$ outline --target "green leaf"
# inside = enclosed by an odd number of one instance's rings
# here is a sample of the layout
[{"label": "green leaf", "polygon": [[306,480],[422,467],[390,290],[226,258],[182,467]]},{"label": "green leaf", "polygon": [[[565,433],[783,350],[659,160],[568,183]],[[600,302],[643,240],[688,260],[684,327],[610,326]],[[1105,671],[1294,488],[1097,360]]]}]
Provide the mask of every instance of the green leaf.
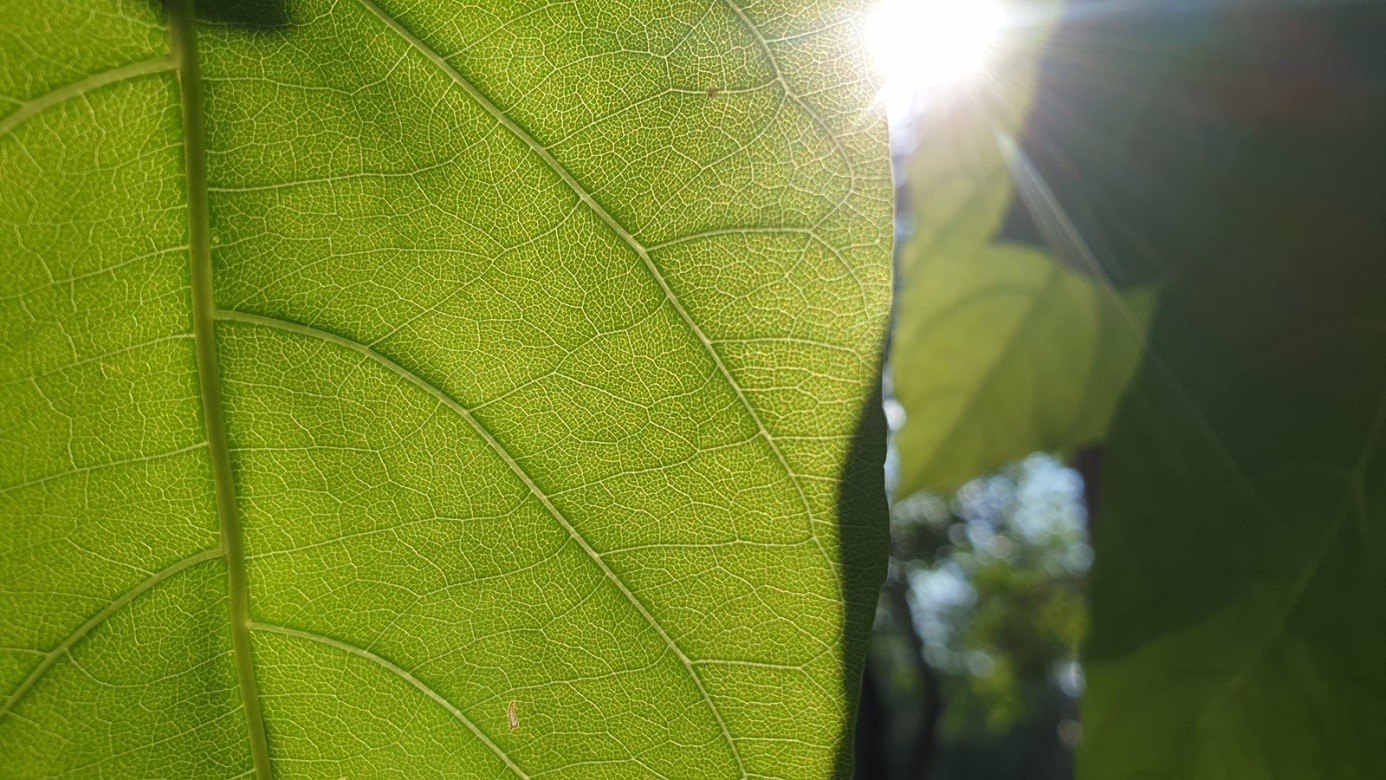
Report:
[{"label": "green leaf", "polygon": [[[1386,732],[1386,629],[1386,502],[1382,431],[1386,414],[1386,340],[1382,336],[1386,280],[1366,263],[1380,264],[1376,247],[1348,262],[1321,265],[1318,251],[1301,256],[1314,270],[1290,268],[1272,242],[1257,241],[1258,257],[1244,259],[1272,275],[1268,286],[1196,275],[1163,306],[1153,332],[1155,354],[1177,356],[1176,362],[1146,367],[1110,433],[1095,540],[1093,632],[1088,652],[1083,768],[1089,777],[1259,778],[1264,777],[1381,777],[1386,771],[1381,735]],[[1299,223],[1305,231],[1341,247],[1344,234]],[[1344,284],[1374,291],[1378,302],[1368,303]],[[1318,308],[1336,298],[1351,309]],[[1339,279],[1319,285],[1319,274]]]},{"label": "green leaf", "polygon": [[899,494],[951,487],[1038,450],[1061,450],[1101,440],[1122,392],[1141,359],[1141,329],[1155,298],[1149,290],[1139,290],[1116,297],[1084,275],[1065,268],[1041,252],[1022,247],[1001,245],[982,248],[967,256],[934,258],[916,272],[915,281],[902,295],[900,322],[892,355],[895,391],[908,416],[897,438],[901,461]]},{"label": "green leaf", "polygon": [[[1007,148],[1029,111],[1036,58],[1046,35],[1039,33],[1020,48],[998,82],[1005,86],[982,100],[942,104],[924,118],[917,149],[908,162],[914,233],[902,251],[903,285],[892,343],[891,371],[895,393],[905,412],[905,423],[896,437],[900,455],[899,496],[923,489],[946,490],[1037,450],[1064,450],[1101,440],[1115,406],[1140,360],[1142,336],[1154,297],[1150,288],[1116,293],[1087,274],[1081,259],[996,239],[1025,168]],[[1026,202],[1042,225],[1060,218],[1047,200]]]},{"label": "green leaf", "polygon": [[[1386,222],[1384,105],[1360,100],[1359,83],[1382,76],[1379,8],[1305,8],[1261,28],[1236,15],[1206,27],[1182,62],[1216,55],[1229,63],[1220,90],[1258,82],[1284,52],[1284,40],[1319,41],[1342,59],[1340,75],[1316,88],[1312,116],[1278,105],[1279,92],[1256,97],[1266,104],[1227,105],[1219,94],[1193,93],[1192,116],[1223,116],[1238,153],[1229,161],[1216,220],[1187,223],[1187,243],[1202,250],[1173,260],[1184,272],[1166,294],[1151,329],[1151,353],[1113,425],[1104,459],[1092,585],[1093,632],[1087,653],[1081,769],[1090,778],[1377,778],[1386,776],[1386,452]],[[1201,83],[1202,69],[1180,75],[1168,88]],[[1286,39],[1265,38],[1278,28]]]},{"label": "green leaf", "polygon": [[824,777],[850,766],[849,724],[885,554],[877,358],[890,297],[891,188],[883,124],[873,117],[855,10],[804,2],[443,2],[439,0],[311,0],[214,3],[200,22],[183,0],[164,10],[136,0],[9,2],[0,21],[0,730],[0,776]]}]

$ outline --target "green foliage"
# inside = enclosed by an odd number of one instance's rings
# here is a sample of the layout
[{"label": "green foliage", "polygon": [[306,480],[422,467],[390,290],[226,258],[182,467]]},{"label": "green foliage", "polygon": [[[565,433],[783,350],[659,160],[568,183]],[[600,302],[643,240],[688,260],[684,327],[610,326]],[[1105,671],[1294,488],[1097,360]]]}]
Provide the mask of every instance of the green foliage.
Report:
[{"label": "green foliage", "polygon": [[[1151,352],[1110,432],[1094,540],[1093,617],[1081,769],[1091,778],[1380,778],[1386,772],[1386,439],[1386,269],[1381,252],[1385,242],[1386,102],[1362,99],[1363,84],[1386,84],[1380,41],[1386,22],[1379,6],[1339,6],[1263,16],[1254,9],[1204,21],[1197,39],[1155,39],[1149,56],[1186,66],[1168,77],[1167,91],[1183,91],[1187,114],[1209,123],[1195,133],[1229,150],[1218,187],[1216,218],[1184,221],[1181,242],[1151,247],[1180,269],[1151,327]],[[1331,63],[1308,104],[1241,88],[1264,83],[1265,73]],[[1158,107],[1128,119],[1154,124]],[[1210,91],[1204,75],[1211,67],[1222,80]]]},{"label": "green foliage", "polygon": [[[1094,576],[1094,631],[1088,656],[1092,688],[1084,707],[1089,739],[1084,765],[1090,777],[1178,776],[1191,778],[1374,777],[1386,776],[1386,627],[1386,503],[1382,431],[1386,413],[1386,343],[1382,331],[1386,285],[1378,251],[1386,237],[1378,227],[1333,217],[1331,194],[1320,190],[1321,200],[1266,181],[1267,192],[1239,208],[1241,247],[1218,241],[1230,259],[1205,266],[1174,290],[1154,326],[1153,350],[1173,360],[1146,366],[1112,431],[1106,464]],[[1328,256],[1311,247],[1335,245]],[[1350,210],[1361,202],[1337,201]]]},{"label": "green foliage", "polygon": [[1075,662],[1087,626],[1083,587],[1091,553],[1085,541],[1080,491],[1076,475],[1045,456],[1033,456],[998,473],[969,482],[948,501],[926,493],[897,506],[894,519],[898,525],[940,529],[941,542],[935,549],[897,550],[897,554],[914,553],[902,563],[910,573],[916,623],[924,635],[924,654],[949,682],[944,727],[960,734],[974,721],[997,733],[1011,727],[1034,705],[1035,691],[1044,692],[1058,667]]},{"label": "green foliage", "polygon": [[[907,416],[896,440],[901,459],[897,495],[905,496],[920,489],[947,490],[1038,450],[1064,450],[1101,440],[1122,391],[1139,362],[1143,331],[1154,297],[1148,289],[1116,294],[1084,272],[1076,258],[997,238],[1015,196],[1020,167],[1004,149],[1028,113],[1040,36],[1020,49],[1004,80],[1005,88],[983,100],[936,106],[922,121],[918,145],[907,164],[913,234],[901,252],[903,282],[891,352],[892,387]],[[1052,218],[1052,214],[1034,214],[1036,222]],[[1034,202],[1031,210],[1046,209],[1046,203]]]},{"label": "green foliage", "polygon": [[820,777],[844,770],[844,741],[884,555],[879,432],[871,401],[888,303],[891,189],[882,126],[864,114],[872,95],[854,25],[841,7],[801,2],[452,3],[385,0],[208,3],[218,13],[198,23],[185,1],[164,10],[133,0],[10,1],[0,23],[0,618],[0,776],[317,776]]},{"label": "green foliage", "polygon": [[[1140,25],[1145,43],[1137,57],[1111,58],[1088,136],[1060,146],[1063,164],[1102,171],[1105,182],[1126,181],[1103,206],[1105,221],[1141,238],[1170,281],[1150,330],[1150,353],[1109,433],[1096,523],[1082,775],[1102,780],[1147,777],[1232,780],[1271,777],[1386,777],[1386,505],[1382,431],[1386,420],[1386,265],[1382,264],[1386,111],[1379,94],[1386,77],[1379,44],[1386,22],[1379,5],[1273,9],[1253,6]],[[1208,181],[1181,175],[1204,161],[1216,161]],[[1152,89],[1127,95],[1136,76],[1154,74]],[[1153,169],[1141,198],[1130,183]],[[1082,149],[1095,135],[1103,138],[1102,155]],[[1099,40],[1125,40],[1115,21]],[[1083,58],[1092,51],[1067,47],[1069,57]],[[1104,168],[1094,158],[1127,160]]]},{"label": "green foliage", "polygon": [[[1081,770],[1090,778],[1374,778],[1386,776],[1386,536],[1386,377],[1385,150],[1386,64],[1380,45],[1386,22],[1381,4],[1248,4],[1174,9],[1152,0],[1121,14],[1074,14],[1069,35],[1054,43],[1039,104],[1022,133],[1002,120],[1000,129],[1023,137],[1040,184],[1054,195],[1104,278],[1122,285],[1162,282],[1162,295],[1138,373],[1109,427],[1094,532],[1095,555]],[[916,195],[923,249],[906,248],[900,335],[892,358],[897,390],[909,415],[899,438],[903,489],[953,482],[993,466],[978,430],[997,420],[997,437],[1016,437],[1016,453],[1060,439],[1084,425],[1040,427],[1030,421],[1047,413],[1069,421],[1077,391],[1058,392],[1034,382],[1035,369],[1016,368],[986,393],[969,392],[990,353],[973,342],[1008,320],[999,304],[965,300],[948,309],[948,296],[976,285],[941,259],[961,256],[1006,234],[1005,172],[976,130],[974,146],[939,155],[926,146]],[[1025,358],[1038,367],[1066,337],[1027,338],[1041,317],[1019,329]],[[960,322],[951,352],[941,353],[940,323]],[[1045,214],[1036,212],[1028,192],[1029,218],[1047,241]],[[931,419],[927,410],[947,403],[968,412]],[[906,438],[919,420],[935,437]],[[1023,301],[1034,282],[1011,294]]]},{"label": "green foliage", "polygon": [[[1071,775],[1071,746],[1059,736],[1062,729],[1074,730],[1081,679],[1075,662],[1087,625],[1084,589],[1092,549],[1087,546],[1080,477],[1047,455],[1034,455],[991,475],[973,480],[951,494],[918,493],[892,507],[892,562],[874,633],[870,665],[883,707],[890,713],[888,762],[891,778],[947,778]],[[930,715],[937,723],[919,722]]]},{"label": "green foliage", "polygon": [[892,373],[898,399],[906,411],[906,422],[897,435],[901,461],[899,494],[952,487],[1037,450],[1061,451],[1102,440],[1117,402],[1141,358],[1141,328],[1154,299],[1145,289],[1117,297],[1087,276],[1064,267],[1043,252],[1026,247],[983,245],[966,254],[913,258],[892,353]]}]

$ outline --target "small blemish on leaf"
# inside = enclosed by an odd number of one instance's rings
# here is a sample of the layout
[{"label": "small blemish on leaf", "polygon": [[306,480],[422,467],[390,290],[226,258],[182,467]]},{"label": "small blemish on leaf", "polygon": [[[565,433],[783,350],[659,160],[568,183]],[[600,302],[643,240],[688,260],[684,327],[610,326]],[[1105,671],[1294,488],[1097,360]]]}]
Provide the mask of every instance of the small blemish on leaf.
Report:
[{"label": "small blemish on leaf", "polygon": [[718,88],[712,87],[707,89],[707,96],[711,98],[716,96],[719,92]]},{"label": "small blemish on leaf", "polygon": [[515,731],[520,727],[516,700],[510,700],[507,710],[507,719],[510,730]]}]

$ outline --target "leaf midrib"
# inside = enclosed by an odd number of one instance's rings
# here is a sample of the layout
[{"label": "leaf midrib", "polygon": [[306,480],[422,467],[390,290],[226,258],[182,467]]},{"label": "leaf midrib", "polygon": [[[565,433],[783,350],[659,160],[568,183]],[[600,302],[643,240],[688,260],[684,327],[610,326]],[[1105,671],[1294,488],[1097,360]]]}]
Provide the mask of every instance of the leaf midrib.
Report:
[{"label": "leaf midrib", "polygon": [[167,7],[173,60],[178,73],[188,211],[191,302],[199,391],[214,489],[218,529],[228,577],[228,606],[234,665],[246,720],[253,767],[258,780],[272,780],[272,772],[251,647],[249,598],[244,545],[238,517],[228,439],[226,431],[215,336],[215,305],[212,281],[209,200],[202,86],[197,52],[196,23],[193,0],[168,0]]}]

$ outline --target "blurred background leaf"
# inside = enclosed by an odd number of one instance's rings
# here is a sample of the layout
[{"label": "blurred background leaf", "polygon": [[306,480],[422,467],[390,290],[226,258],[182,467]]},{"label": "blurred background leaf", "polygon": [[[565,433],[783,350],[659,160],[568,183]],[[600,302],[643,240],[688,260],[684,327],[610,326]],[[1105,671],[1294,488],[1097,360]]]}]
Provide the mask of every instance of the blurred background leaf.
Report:
[{"label": "blurred background leaf", "polygon": [[1083,708],[1087,736],[1081,764],[1087,778],[1386,778],[1386,468],[1382,434],[1386,419],[1386,83],[1386,7],[1379,3],[1222,7],[1197,16],[1202,31],[1197,41],[1155,41],[1186,112],[1207,122],[1232,152],[1223,162],[1213,204],[1215,220],[1197,214],[1169,224],[1189,252],[1162,251],[1179,262],[1151,331],[1151,353],[1116,421],[1106,453],[1092,586],[1093,629],[1086,657],[1092,684]]},{"label": "blurred background leaf", "polygon": [[[1386,6],[1378,2],[1106,2],[1074,0],[1054,25],[1053,5],[1010,5],[1011,40],[983,80],[954,95],[934,96],[920,116],[897,125],[901,244],[900,283],[887,403],[893,429],[892,566],[878,612],[864,707],[876,706],[878,725],[858,739],[884,756],[858,776],[901,778],[1071,778],[1078,748],[1084,777],[1386,777],[1386,460],[1381,453],[1386,401],[1386,53]],[[1075,457],[1069,466],[1034,449]]]},{"label": "blurred background leaf", "polygon": [[976,247],[970,255],[941,254],[914,261],[902,299],[892,356],[894,387],[906,418],[898,436],[901,496],[923,488],[947,489],[1037,450],[1062,451],[1101,440],[1113,411],[1141,357],[1141,331],[1155,298],[1151,290],[1141,289],[1116,297],[1090,277],[1060,265],[1044,252],[1025,247],[987,244]]},{"label": "blurred background leaf", "polygon": [[[1118,294],[1068,249],[1061,235],[1016,240],[1001,233],[1009,212],[1017,208],[1017,178],[1024,184],[1028,169],[1012,139],[1031,112],[1036,72],[1050,26],[1041,22],[1014,39],[999,57],[995,75],[974,92],[942,96],[922,114],[912,136],[914,147],[903,166],[907,208],[902,216],[912,231],[900,252],[901,281],[891,355],[893,387],[903,418],[896,440],[899,456],[898,495],[905,496],[921,489],[950,489],[1035,451],[1062,451],[1101,440],[1116,403],[1139,362],[1142,336],[1155,296],[1149,287]],[[1042,225],[1064,220],[1051,201],[1039,196],[1019,206],[1036,211],[1029,224]],[[1058,3],[1026,6],[1039,20],[1050,19]]]}]

